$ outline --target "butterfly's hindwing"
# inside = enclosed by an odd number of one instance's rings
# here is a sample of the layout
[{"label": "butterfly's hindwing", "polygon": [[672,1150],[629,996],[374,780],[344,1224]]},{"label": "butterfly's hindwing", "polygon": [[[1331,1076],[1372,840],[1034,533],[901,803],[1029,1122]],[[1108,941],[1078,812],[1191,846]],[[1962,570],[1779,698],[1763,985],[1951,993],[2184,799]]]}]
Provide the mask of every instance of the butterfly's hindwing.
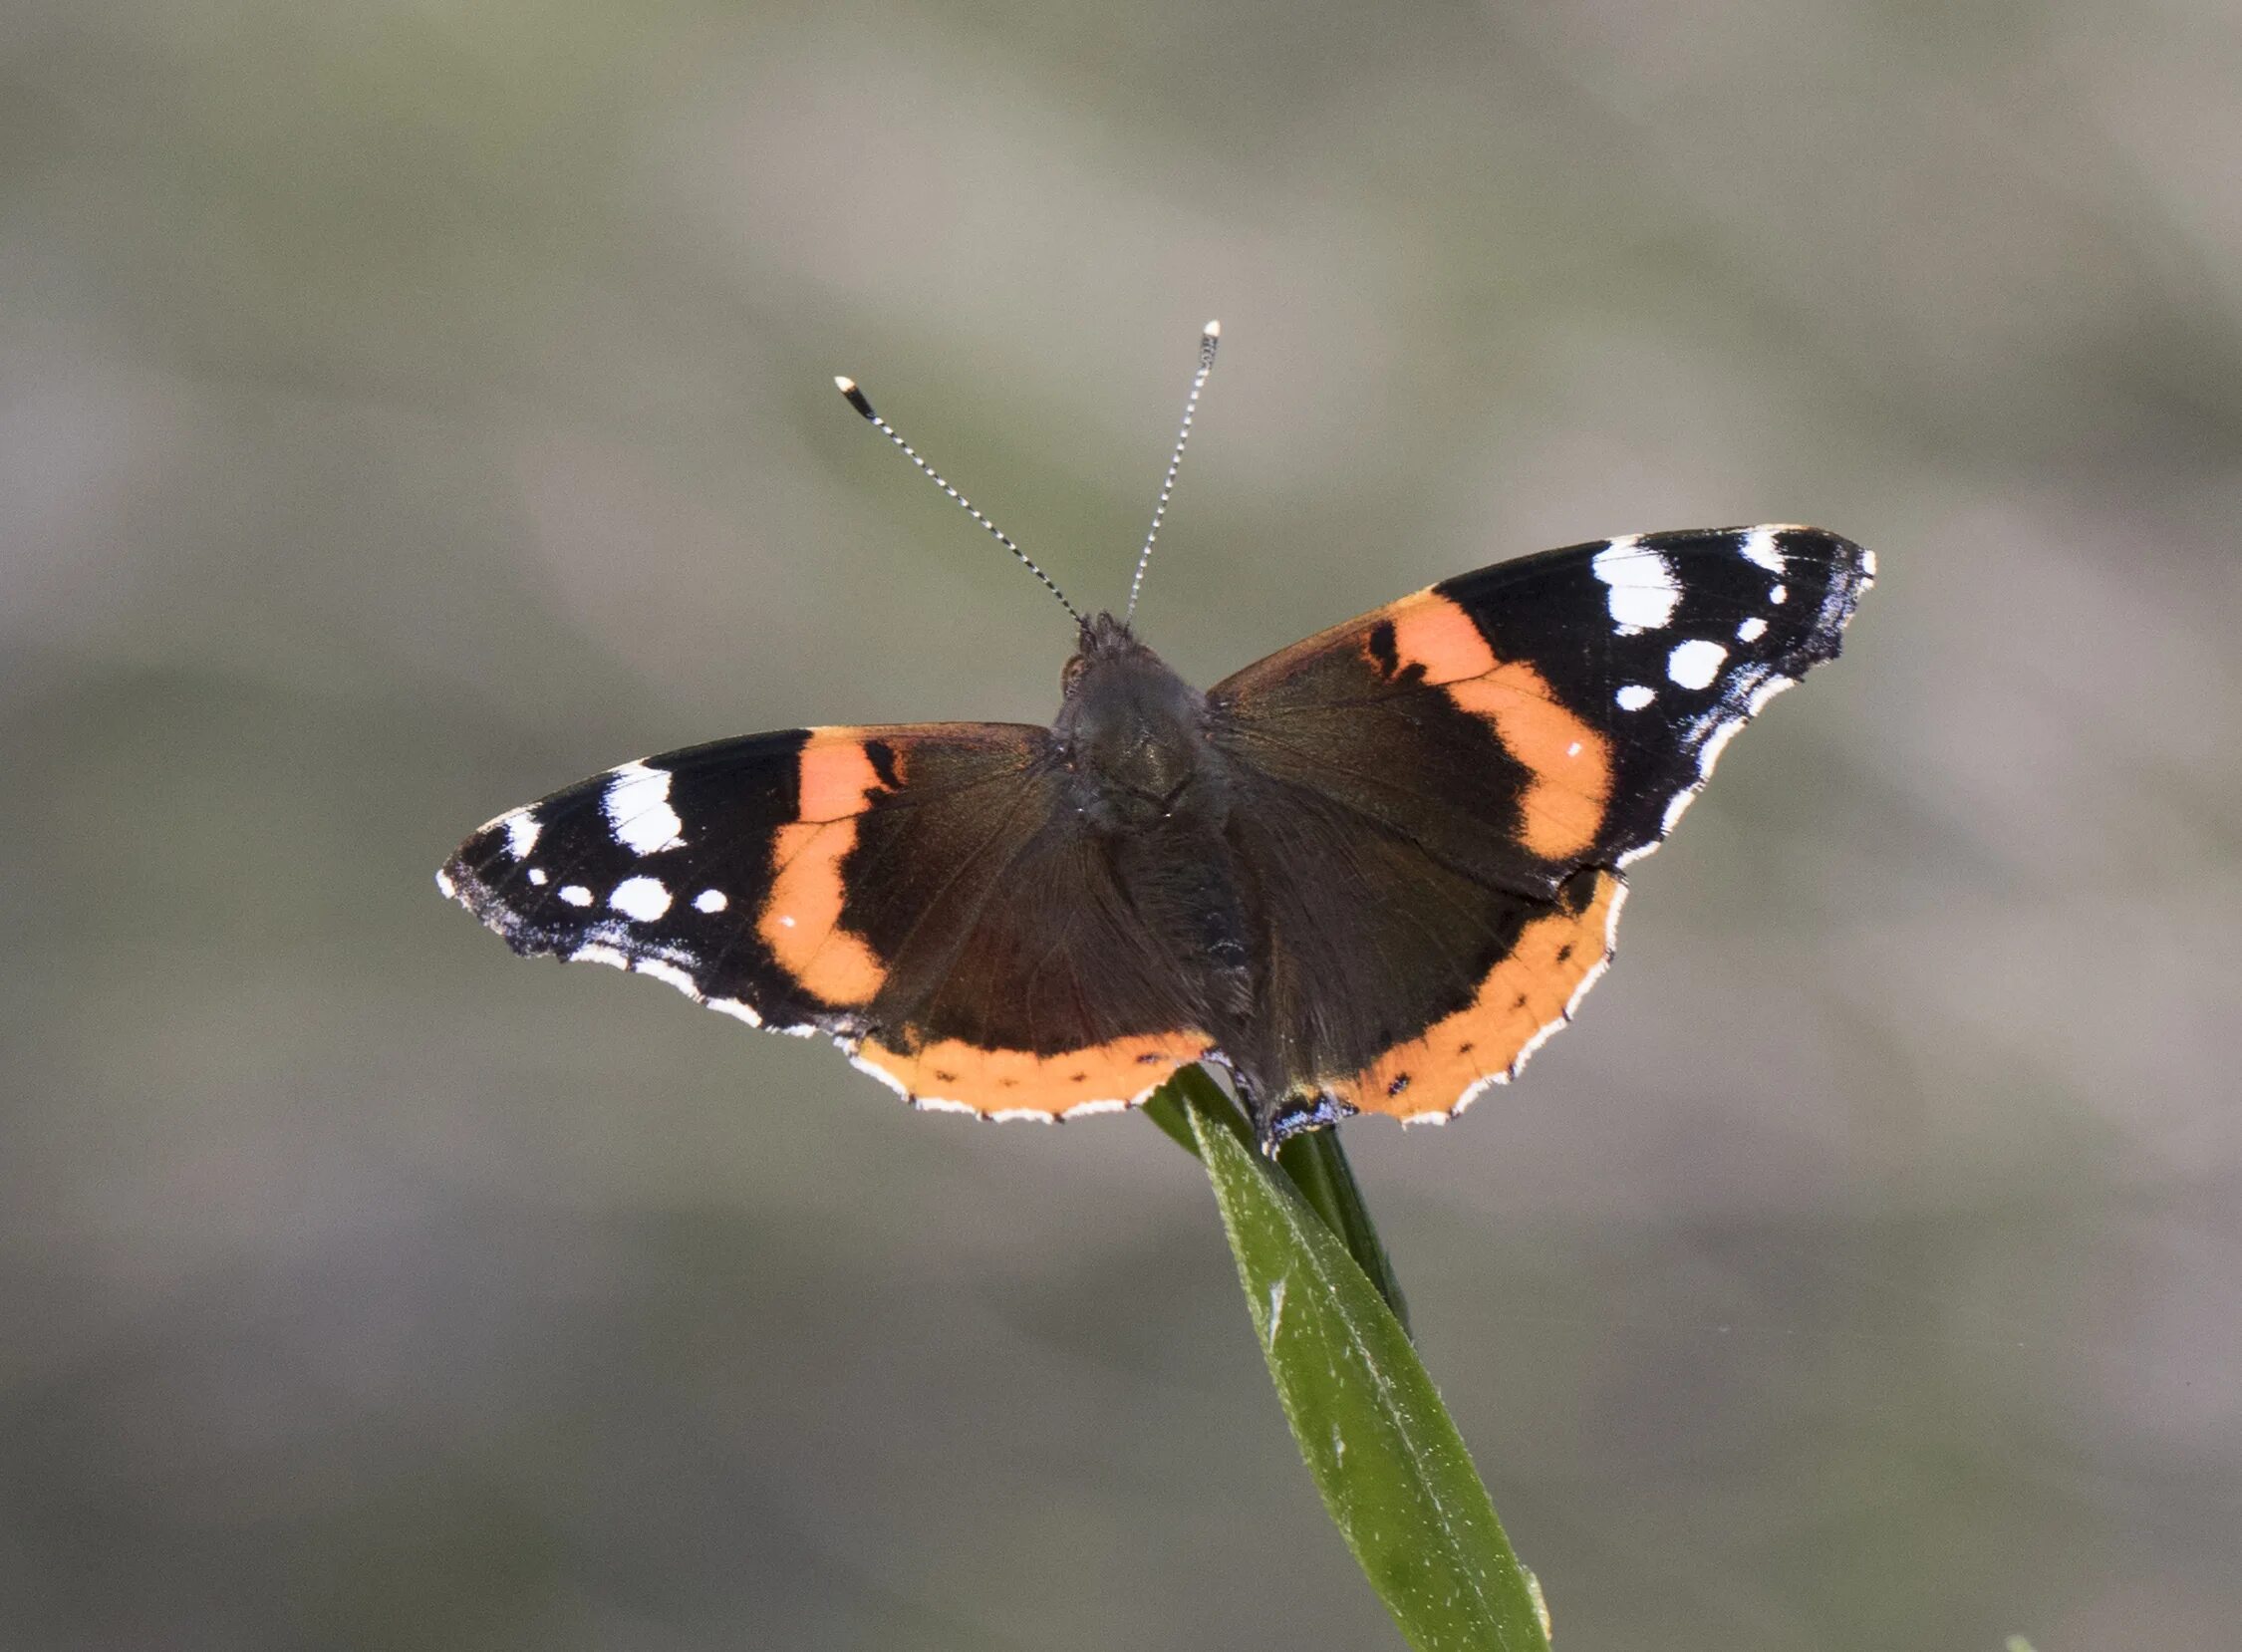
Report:
[{"label": "butterfly's hindwing", "polygon": [[1245,1070],[1280,1135],[1292,1121],[1328,1110],[1383,1112],[1406,1118],[1446,1115],[1489,1084],[1503,1081],[1571,1007],[1608,958],[1610,926],[1623,892],[1618,874],[1595,869],[1577,873],[1546,901],[1475,880],[1375,821],[1304,788],[1259,776],[1246,781],[1254,804],[1234,820],[1241,860],[1250,870],[1266,936],[1266,974],[1258,1007],[1257,1039],[1226,1050]]}]

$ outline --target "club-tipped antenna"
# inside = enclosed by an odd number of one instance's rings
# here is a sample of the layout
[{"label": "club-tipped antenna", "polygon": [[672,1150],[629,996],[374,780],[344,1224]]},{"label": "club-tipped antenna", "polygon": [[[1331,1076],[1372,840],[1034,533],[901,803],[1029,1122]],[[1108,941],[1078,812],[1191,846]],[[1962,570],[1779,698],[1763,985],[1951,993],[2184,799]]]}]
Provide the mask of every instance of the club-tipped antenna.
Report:
[{"label": "club-tipped antenna", "polygon": [[1170,461],[1158,497],[1152,521],[1133,576],[1124,624],[1132,619],[1151,554],[1174,487],[1201,395],[1213,368],[1220,340],[1220,323],[1210,320],[1203,331],[1198,366],[1192,382]]},{"label": "club-tipped antenna", "polygon": [[927,462],[872,406],[853,380],[845,376],[835,376],[835,384],[849,404],[868,421],[885,434],[892,443],[911,460],[918,469],[964,509],[1031,572],[1079,625],[1087,623],[1046,573],[1003,532]]}]

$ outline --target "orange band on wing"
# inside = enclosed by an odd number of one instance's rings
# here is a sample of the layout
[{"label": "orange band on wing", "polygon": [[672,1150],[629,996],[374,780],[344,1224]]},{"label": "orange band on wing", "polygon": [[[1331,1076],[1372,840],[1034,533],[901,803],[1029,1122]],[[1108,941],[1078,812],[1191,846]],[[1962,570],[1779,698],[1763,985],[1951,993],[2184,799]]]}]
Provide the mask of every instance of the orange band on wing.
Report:
[{"label": "orange band on wing", "polygon": [[885,788],[861,738],[815,734],[799,753],[799,820],[778,829],[773,842],[773,882],[757,920],[757,932],[779,964],[800,987],[831,1006],[862,1005],[876,996],[887,971],[862,939],[840,927],[846,892],[842,866],[857,841],[857,818]]},{"label": "orange band on wing", "polygon": [[1558,701],[1546,681],[1527,663],[1499,660],[1464,608],[1446,598],[1426,592],[1397,605],[1392,612],[1394,647],[1400,664],[1421,667],[1425,683],[1443,687],[1454,704],[1492,724],[1502,745],[1528,772],[1529,784],[1519,806],[1524,847],[1546,860],[1564,861],[1590,848],[1603,822],[1611,785],[1611,754],[1608,739]]},{"label": "orange band on wing", "polygon": [[1492,649],[1463,607],[1428,590],[1394,604],[1391,612],[1396,652],[1400,665],[1418,665],[1427,684],[1444,685],[1475,679],[1493,670],[1498,663]]},{"label": "orange band on wing", "polygon": [[883,785],[862,738],[848,735],[835,736],[816,730],[799,754],[798,820],[820,824],[861,814]]},{"label": "orange band on wing", "polygon": [[916,1103],[963,1107],[984,1115],[1030,1114],[1056,1117],[1084,1105],[1120,1106],[1135,1101],[1181,1066],[1203,1057],[1213,1042],[1195,1030],[1128,1037],[1073,1051],[1044,1056],[1025,1051],[981,1048],[958,1039],[936,1040],[908,1053],[868,1038],[854,1055],[858,1065],[874,1072]]},{"label": "orange band on wing", "polygon": [[1449,1115],[1485,1083],[1504,1081],[1564,1018],[1608,959],[1612,927],[1625,889],[1617,873],[1599,869],[1574,875],[1591,881],[1586,904],[1577,913],[1560,906],[1524,927],[1513,951],[1488,973],[1471,1004],[1429,1027],[1420,1037],[1394,1047],[1363,1072],[1322,1086],[1357,1110],[1404,1118]]}]

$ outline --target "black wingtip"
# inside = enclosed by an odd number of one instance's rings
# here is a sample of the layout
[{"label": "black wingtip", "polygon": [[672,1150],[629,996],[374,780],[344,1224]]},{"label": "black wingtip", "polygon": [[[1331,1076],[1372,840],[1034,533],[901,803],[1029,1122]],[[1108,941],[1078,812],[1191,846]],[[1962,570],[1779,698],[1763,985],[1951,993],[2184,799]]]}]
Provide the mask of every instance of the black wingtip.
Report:
[{"label": "black wingtip", "polygon": [[441,895],[479,917],[487,895],[475,867],[469,862],[466,851],[474,840],[470,838],[434,874],[435,885]]}]

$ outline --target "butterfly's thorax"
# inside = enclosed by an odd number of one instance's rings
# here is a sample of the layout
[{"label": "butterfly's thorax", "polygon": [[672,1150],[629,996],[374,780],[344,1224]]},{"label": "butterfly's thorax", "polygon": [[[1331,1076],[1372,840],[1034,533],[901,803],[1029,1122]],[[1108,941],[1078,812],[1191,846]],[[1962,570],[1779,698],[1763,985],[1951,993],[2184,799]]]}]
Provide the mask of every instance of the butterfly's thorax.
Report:
[{"label": "butterfly's thorax", "polygon": [[1064,678],[1065,697],[1052,732],[1068,773],[1072,800],[1094,830],[1112,836],[1204,830],[1219,833],[1229,808],[1227,778],[1222,757],[1205,735],[1207,699],[1106,614],[1083,627],[1081,651],[1069,662]]},{"label": "butterfly's thorax", "polygon": [[1207,699],[1106,614],[1083,626],[1081,650],[1065,669],[1065,700],[1052,729],[1075,809],[1103,845],[1117,880],[1147,927],[1194,981],[1209,1010],[1220,1020],[1247,1012],[1251,991],[1250,927],[1228,831],[1233,789],[1226,759],[1207,734]]}]

